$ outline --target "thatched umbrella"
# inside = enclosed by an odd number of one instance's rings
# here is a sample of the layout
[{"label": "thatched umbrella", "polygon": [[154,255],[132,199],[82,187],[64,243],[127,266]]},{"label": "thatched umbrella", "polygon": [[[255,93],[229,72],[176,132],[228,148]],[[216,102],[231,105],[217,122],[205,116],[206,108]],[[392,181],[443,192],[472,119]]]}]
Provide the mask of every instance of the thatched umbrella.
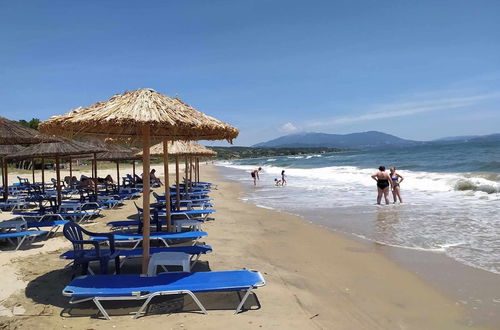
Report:
[{"label": "thatched umbrella", "polygon": [[4,186],[4,183],[8,182],[8,179],[5,178],[5,174],[6,176],[7,174],[6,170],[4,170],[4,163],[7,164],[4,160],[5,157],[11,154],[21,151],[25,147],[18,145],[0,145],[0,160],[1,168],[2,184],[5,190],[9,188]]},{"label": "thatched umbrella", "polygon": [[97,160],[104,161],[112,161],[116,162],[117,188],[119,193],[120,189],[120,179],[119,162],[123,160],[134,160],[141,159],[141,157],[137,155],[130,149],[117,145],[106,145],[107,151],[98,155],[97,156]]},{"label": "thatched umbrella", "polygon": [[52,137],[42,134],[36,130],[23,126],[17,122],[0,117],[0,145],[25,144],[30,144],[44,142],[48,142],[52,141],[57,140]]},{"label": "thatched umbrella", "polygon": [[217,156],[217,152],[202,145],[198,144],[196,144],[197,153],[195,155],[195,182],[199,182],[200,180],[200,173],[199,158],[202,157],[213,157]]},{"label": "thatched umbrella", "polygon": [[[186,187],[185,189],[187,193],[188,167],[187,163],[188,161],[188,157],[207,157],[216,155],[217,153],[195,142],[189,141],[175,141],[168,143],[168,155],[175,157],[176,167],[176,208],[179,209],[180,205],[179,173],[179,157],[186,157],[186,165],[185,169],[186,177]],[[164,143],[160,142],[150,148],[150,156],[164,156]],[[170,197],[170,193],[166,191],[166,198]],[[167,173],[167,165],[165,165],[165,173]],[[141,151],[138,155],[142,155]],[[171,220],[167,219],[167,223]]]},{"label": "thatched umbrella", "polygon": [[[57,139],[43,134],[33,129],[24,126],[15,121],[9,120],[3,117],[0,117],[0,145],[5,145],[28,144],[56,141]],[[8,197],[8,183],[7,162],[2,159],[3,170],[4,176],[3,174],[4,197],[5,201]]]},{"label": "thatched umbrella", "polygon": [[[143,180],[144,184],[143,209],[143,221],[149,221],[150,185],[150,161],[149,148],[151,144],[151,139],[158,141],[179,140],[214,140],[225,139],[231,142],[239,133],[237,129],[214,118],[200,112],[176,98],[170,98],[151,89],[142,89],[118,94],[104,102],[100,102],[85,108],[80,107],[62,116],[56,116],[40,124],[39,128],[43,132],[59,135],[72,136],[97,136],[114,138],[119,140],[142,139],[143,153]],[[149,260],[149,225],[144,225],[143,230],[144,241],[143,248],[143,258],[142,271],[146,273]],[[171,213],[170,208],[167,204],[167,214]],[[168,144],[164,143],[165,148],[168,148]]]},{"label": "thatched umbrella", "polygon": [[[59,206],[61,202],[60,169],[60,158],[63,157],[73,155],[78,155],[103,152],[106,151],[93,145],[85,143],[61,138],[59,142],[47,143],[42,143],[30,146],[14,154],[9,155],[8,158],[13,159],[17,159],[37,157],[42,158],[54,157],[56,161],[56,177],[57,203]],[[41,185],[45,185],[43,181]]]}]

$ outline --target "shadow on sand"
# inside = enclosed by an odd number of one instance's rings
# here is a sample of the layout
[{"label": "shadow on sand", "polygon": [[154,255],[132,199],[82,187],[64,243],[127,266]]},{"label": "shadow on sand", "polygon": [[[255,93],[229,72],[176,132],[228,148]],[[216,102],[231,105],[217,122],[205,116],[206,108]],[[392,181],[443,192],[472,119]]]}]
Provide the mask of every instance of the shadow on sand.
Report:
[{"label": "shadow on sand", "polygon": [[[103,318],[92,301],[83,302],[75,305],[69,305],[69,298],[62,295],[63,288],[71,281],[71,268],[52,271],[42,275],[29,282],[25,291],[26,297],[32,299],[35,303],[56,306],[62,309],[60,315],[64,317],[84,317]],[[202,313],[189,295],[169,295],[154,297],[147,308],[146,315],[175,313],[179,312]],[[245,292],[212,292],[195,294],[207,310],[235,310]],[[138,311],[144,300],[132,301],[106,301],[101,303],[111,317],[121,315],[131,315]],[[254,292],[248,298],[243,307],[243,311],[259,309],[260,304]],[[136,261],[125,265],[122,269],[122,273],[140,273],[140,258]],[[210,267],[208,262],[199,261],[193,268],[193,272],[210,271]],[[94,265],[94,268],[98,274],[98,265]],[[110,265],[110,270],[114,266]]]}]

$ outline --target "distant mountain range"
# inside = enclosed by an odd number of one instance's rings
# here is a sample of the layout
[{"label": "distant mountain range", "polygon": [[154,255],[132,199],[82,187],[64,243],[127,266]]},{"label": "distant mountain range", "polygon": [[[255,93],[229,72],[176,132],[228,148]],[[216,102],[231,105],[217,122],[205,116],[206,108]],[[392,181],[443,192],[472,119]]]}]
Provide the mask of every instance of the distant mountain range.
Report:
[{"label": "distant mountain range", "polygon": [[269,141],[256,144],[251,147],[269,148],[318,147],[341,148],[347,149],[352,148],[378,147],[389,146],[406,146],[430,143],[443,143],[477,141],[500,141],[500,134],[496,134],[481,136],[465,136],[447,137],[428,142],[409,140],[403,139],[396,136],[376,131],[365,132],[346,134],[338,134],[316,133],[312,132],[292,134],[280,137]]},{"label": "distant mountain range", "polygon": [[322,147],[345,148],[351,148],[372,147],[392,145],[402,146],[419,144],[421,142],[402,139],[393,135],[375,131],[369,131],[360,133],[342,134],[312,133],[301,133],[284,136],[265,142],[254,145],[253,147]]},{"label": "distant mountain range", "polygon": [[484,136],[476,135],[456,136],[450,137],[446,137],[435,140],[433,141],[438,142],[459,142],[480,141],[500,141],[500,134],[492,134],[488,135],[482,135]]}]

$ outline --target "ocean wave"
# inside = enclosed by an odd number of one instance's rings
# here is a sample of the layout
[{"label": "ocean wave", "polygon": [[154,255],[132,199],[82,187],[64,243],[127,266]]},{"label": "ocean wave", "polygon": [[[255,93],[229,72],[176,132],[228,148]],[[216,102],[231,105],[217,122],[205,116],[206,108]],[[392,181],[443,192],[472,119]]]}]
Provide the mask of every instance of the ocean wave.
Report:
[{"label": "ocean wave", "polygon": [[490,194],[492,194],[500,192],[498,186],[493,184],[482,184],[474,182],[470,180],[464,179],[459,179],[455,184],[455,190],[462,191],[477,191],[484,192]]},{"label": "ocean wave", "polygon": [[[336,187],[336,186],[348,189],[355,185],[361,185],[369,188],[374,185],[371,175],[375,173],[376,169],[361,168],[354,166],[337,166],[306,168],[288,167],[291,165],[281,164],[282,160],[260,165],[263,169],[263,176],[267,174],[275,177],[279,177],[283,169],[286,168],[286,175],[295,182],[296,186],[306,187],[313,187],[316,189]],[[435,192],[451,192],[449,191],[495,194],[500,193],[500,174],[487,172],[467,173],[447,173],[429,172],[406,170],[402,170],[397,172],[404,177],[401,188],[407,190]],[[219,165],[246,171],[254,169],[257,165],[226,162],[222,162],[217,164]]]}]

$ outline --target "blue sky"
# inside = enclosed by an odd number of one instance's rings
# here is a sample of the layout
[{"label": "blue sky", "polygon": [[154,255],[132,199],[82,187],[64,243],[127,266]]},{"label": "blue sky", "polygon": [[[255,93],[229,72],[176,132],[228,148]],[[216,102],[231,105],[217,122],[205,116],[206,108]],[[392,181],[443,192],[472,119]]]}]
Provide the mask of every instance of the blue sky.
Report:
[{"label": "blue sky", "polygon": [[241,131],[235,145],[249,145],[294,132],[306,131],[341,133],[377,130],[411,139],[424,140],[453,135],[500,133],[500,1],[398,1],[296,1],[292,0],[226,1],[4,1],[0,5],[0,115],[12,119],[48,118],[79,106],[84,106],[108,99],[115,93],[148,87],[170,96],[178,96],[201,111],[237,126]]}]

